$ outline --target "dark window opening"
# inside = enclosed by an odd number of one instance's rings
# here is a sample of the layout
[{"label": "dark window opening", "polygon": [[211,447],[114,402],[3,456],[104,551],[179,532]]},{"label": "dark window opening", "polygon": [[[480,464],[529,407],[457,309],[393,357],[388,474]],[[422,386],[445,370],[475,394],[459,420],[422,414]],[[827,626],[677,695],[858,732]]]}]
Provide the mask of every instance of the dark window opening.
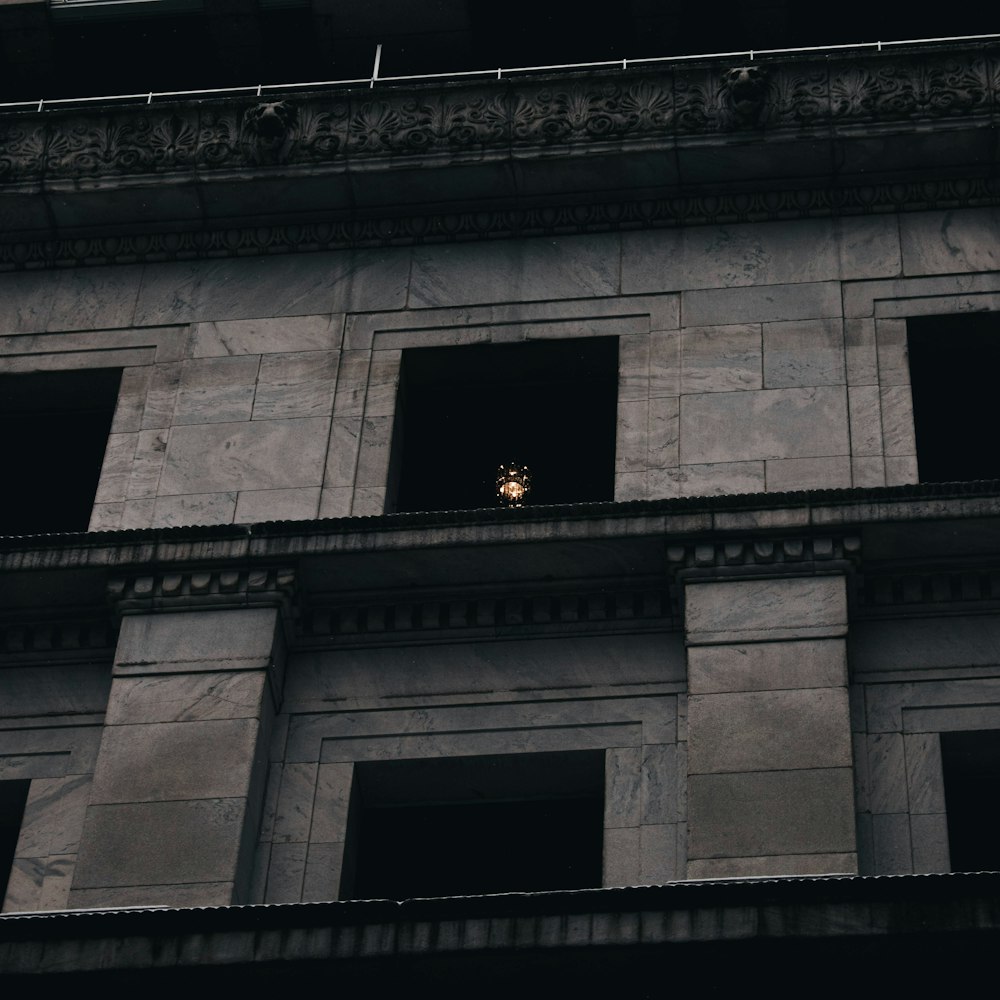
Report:
[{"label": "dark window opening", "polygon": [[1000,369],[1000,317],[991,313],[963,316],[924,317],[907,321],[907,335],[919,477],[920,482],[947,482],[1000,479],[1000,460],[995,449],[984,447],[984,435],[998,427],[996,391],[997,373]]},{"label": "dark window opening", "polygon": [[407,898],[600,887],[602,879],[604,753],[598,751],[360,763],[356,768],[341,898]]},{"label": "dark window opening", "polygon": [[81,371],[0,375],[0,432],[2,436],[6,477],[5,489],[0,494],[0,534],[11,535],[84,530],[88,528],[120,384],[121,369],[101,369]]},{"label": "dark window opening", "polygon": [[2,907],[15,854],[30,783],[29,779],[0,781],[0,909]]},{"label": "dark window opening", "polygon": [[951,867],[953,871],[1000,871],[1000,842],[996,836],[1000,821],[1000,731],[970,731],[940,734]]},{"label": "dark window opening", "polygon": [[613,500],[618,373],[618,338],[588,338],[497,345],[404,350],[393,442],[388,510],[409,511],[496,507],[495,480],[499,464],[512,461],[528,465],[532,473],[532,490],[526,502],[533,505]]}]

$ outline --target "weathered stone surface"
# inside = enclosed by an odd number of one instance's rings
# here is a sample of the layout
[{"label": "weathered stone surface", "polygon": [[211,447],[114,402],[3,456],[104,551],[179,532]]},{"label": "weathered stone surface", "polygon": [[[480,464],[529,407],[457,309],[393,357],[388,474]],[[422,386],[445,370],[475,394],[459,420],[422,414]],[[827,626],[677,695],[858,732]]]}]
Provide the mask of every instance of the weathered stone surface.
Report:
[{"label": "weathered stone surface", "polygon": [[833,220],[833,225],[840,258],[840,276],[845,281],[899,276],[902,272],[902,255],[897,217],[891,214],[846,217]]},{"label": "weathered stone surface", "polygon": [[326,416],[332,413],[339,360],[339,352],[311,351],[262,356],[253,407],[253,420],[280,418]]},{"label": "weathered stone surface", "polygon": [[897,733],[878,733],[869,736],[867,742],[867,765],[869,785],[869,808],[872,813],[904,813],[908,811],[906,774],[902,735]]},{"label": "weathered stone surface", "polygon": [[247,608],[249,609],[205,610],[127,616],[123,618],[115,660],[116,671],[134,674],[163,672],[241,670],[265,668],[270,664],[277,620],[277,610],[273,608]]},{"label": "weathered stone surface", "polygon": [[692,646],[688,651],[689,690],[692,695],[726,692],[839,687],[847,684],[847,665],[845,643],[843,639],[824,639],[815,641],[801,641],[714,646]]},{"label": "weathered stone surface", "polygon": [[874,862],[875,870],[880,874],[910,874],[913,870],[909,818],[904,812],[895,814],[876,814],[872,816]]},{"label": "weathered stone surface", "polygon": [[[411,307],[446,306],[480,302],[485,303],[585,297],[597,295],[613,295],[619,292],[620,251],[617,233],[588,236],[526,240],[426,245],[414,249],[408,301]],[[661,285],[656,291],[667,290]]]},{"label": "weathered stone surface", "polygon": [[90,805],[88,810],[73,889],[166,885],[189,883],[233,882],[247,803],[242,798]]},{"label": "weathered stone surface", "polygon": [[843,635],[846,631],[847,615],[844,577],[802,577],[785,579],[699,583],[689,583],[685,592],[687,638],[690,644],[802,639]]},{"label": "weathered stone surface", "polygon": [[47,326],[49,331],[101,329],[128,327],[132,323],[144,268],[137,265],[128,266],[73,268],[58,271]]},{"label": "weathered stone surface", "polygon": [[172,527],[190,525],[229,523],[233,521],[237,502],[237,493],[229,492],[204,493],[178,496],[160,496],[155,499],[149,518],[145,523],[128,526],[143,526]]},{"label": "weathered stone surface", "polygon": [[91,796],[91,803],[113,803],[238,797],[246,794],[260,730],[258,719],[249,718],[111,726],[104,730]]},{"label": "weathered stone surface", "polygon": [[942,212],[926,212],[900,215],[899,221],[904,271],[906,275],[941,274],[975,271],[996,271],[1000,265],[1000,250],[997,245],[998,211],[992,208],[975,208]]},{"label": "weathered stone surface", "polygon": [[680,455],[682,464],[697,464],[746,461],[757,459],[781,459],[849,455],[848,418],[846,392],[842,387],[823,387],[701,394],[682,397],[680,409]]},{"label": "weathered stone surface", "polygon": [[820,458],[805,458],[781,460],[768,460],[765,464],[766,488],[768,492],[844,488],[852,485],[851,461],[846,455]]},{"label": "weathered stone surface", "polygon": [[219,320],[215,322],[195,323],[193,329],[192,356],[196,358],[221,356],[333,350],[339,347],[343,328],[343,316],[339,314],[321,314],[312,316],[284,316],[272,319]]},{"label": "weathered stone surface", "polygon": [[317,762],[286,762],[282,772],[271,837],[273,843],[307,842],[310,838],[314,797],[316,792],[318,767]]},{"label": "weathered stone surface", "polygon": [[182,722],[226,719],[259,719],[266,680],[263,671],[231,672],[226,671],[143,677],[117,677],[107,704],[106,725],[115,725]]},{"label": "weathered stone surface", "polygon": [[763,324],[763,341],[763,387],[768,388],[780,388],[843,384],[846,380],[843,325],[840,319]]},{"label": "weathered stone surface", "polygon": [[662,825],[644,825],[639,828],[639,864],[638,885],[656,885],[676,880],[678,876],[677,853],[677,824],[664,824]]},{"label": "weathered stone surface", "polygon": [[635,827],[605,829],[603,847],[603,883],[604,887],[638,885],[641,868],[640,853],[640,827]]},{"label": "weathered stone surface", "polygon": [[250,419],[260,359],[257,355],[244,356],[212,358],[186,362],[182,364],[172,423],[177,424],[192,424],[214,422],[230,422]]},{"label": "weathered stone surface", "polygon": [[842,767],[851,767],[850,725],[846,687],[812,689],[801,691],[763,691],[693,695],[689,700],[688,766],[690,774]]},{"label": "weathered stone surface", "polygon": [[947,815],[942,813],[913,815],[910,816],[912,861],[914,873],[948,872],[952,870],[949,849]]},{"label": "weathered stone surface", "polygon": [[723,327],[686,328],[682,331],[680,392],[685,395],[703,392],[725,392],[743,389],[762,389],[761,354],[761,327],[756,324]]},{"label": "weathered stone surface", "polygon": [[145,325],[315,315],[357,310],[401,308],[405,302],[407,276],[409,271],[409,250],[377,250],[339,251],[288,256],[267,256],[154,264],[147,264],[135,308],[135,323]]},{"label": "weathered stone surface", "polygon": [[318,516],[320,495],[320,487],[306,487],[298,489],[285,489],[253,491],[240,491],[236,506],[234,518],[236,523],[253,523],[274,520],[287,520],[310,519]]},{"label": "weathered stone surface", "polygon": [[679,496],[706,496],[764,492],[766,484],[764,461],[749,462],[725,462],[705,464],[687,464],[671,468],[648,470],[649,498]]},{"label": "weathered stone surface", "polygon": [[906,768],[908,807],[912,817],[921,814],[943,814],[946,810],[940,746],[940,735],[936,733],[921,733],[903,736]]},{"label": "weathered stone surface", "polygon": [[830,769],[692,775],[689,780],[689,858],[733,858],[784,855],[853,853],[855,841],[852,776],[850,768]]},{"label": "weathered stone surface", "polygon": [[691,290],[682,292],[682,306],[685,324],[692,326],[714,326],[753,322],[771,322],[818,319],[841,316],[842,312],[839,282],[827,282],[719,289]]},{"label": "weathered stone surface", "polygon": [[320,485],[329,429],[329,418],[298,418],[294,419],[184,426],[172,428],[159,488],[161,495],[201,493]]},{"label": "weathered stone surface", "polygon": [[334,763],[318,765],[315,795],[309,838],[311,845],[345,842],[354,769],[351,763]]},{"label": "weathered stone surface", "polygon": [[633,827],[640,825],[640,767],[642,756],[641,747],[630,747],[610,748],[605,755],[605,790],[604,803],[605,811],[604,824],[605,828]]},{"label": "weathered stone surface", "polygon": [[678,785],[679,770],[676,744],[656,744],[642,746],[640,796],[641,806],[640,821],[643,826],[654,826],[675,823],[682,817],[678,807],[679,792]]}]

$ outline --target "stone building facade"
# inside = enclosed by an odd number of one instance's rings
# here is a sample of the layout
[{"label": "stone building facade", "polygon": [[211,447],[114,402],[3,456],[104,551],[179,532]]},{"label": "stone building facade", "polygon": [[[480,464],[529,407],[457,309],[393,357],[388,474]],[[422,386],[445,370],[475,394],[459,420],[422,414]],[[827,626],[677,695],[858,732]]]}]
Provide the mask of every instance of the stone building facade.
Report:
[{"label": "stone building facade", "polygon": [[[8,469],[8,490],[21,491],[0,539],[0,797],[10,837],[0,965],[9,975],[75,971],[267,974],[280,961],[339,963],[344,975],[481,975],[460,962],[535,961],[543,979],[568,975],[565,954],[628,962],[653,979],[657,961],[740,953],[760,941],[813,961],[816,948],[860,947],[873,968],[895,949],[938,947],[974,960],[996,930],[993,878],[872,879],[999,867],[974,840],[993,815],[1000,727],[999,500],[990,463],[934,483],[921,471],[942,457],[923,428],[955,411],[988,452],[991,428],[964,412],[961,386],[920,384],[909,358],[919,336],[940,371],[955,350],[988,369],[989,316],[1000,308],[995,122],[1000,62],[990,43],[583,70],[472,82],[423,82],[303,93],[10,110],[0,118],[0,410],[37,454],[62,448],[60,430],[104,394],[91,487],[79,486],[82,521],[30,522],[43,502],[30,464]],[[355,903],[400,847],[369,832],[417,814],[439,836],[478,803],[519,829],[513,840],[461,846],[461,889],[442,858],[415,891],[388,884],[381,896],[486,896],[431,903]],[[568,453],[580,471],[537,507],[454,509],[442,477],[490,475],[503,454],[476,454],[476,442],[513,426],[542,466]],[[554,829],[573,842],[590,802],[599,817],[563,883],[536,871],[499,887],[538,895],[490,897],[497,857]],[[562,401],[574,380],[588,386],[566,423],[516,424],[537,398]],[[441,397],[456,410],[430,451],[408,434]],[[607,445],[583,423],[606,382],[613,386]],[[234,904],[321,903],[320,908],[239,909]],[[21,913],[81,911],[70,921]]]}]

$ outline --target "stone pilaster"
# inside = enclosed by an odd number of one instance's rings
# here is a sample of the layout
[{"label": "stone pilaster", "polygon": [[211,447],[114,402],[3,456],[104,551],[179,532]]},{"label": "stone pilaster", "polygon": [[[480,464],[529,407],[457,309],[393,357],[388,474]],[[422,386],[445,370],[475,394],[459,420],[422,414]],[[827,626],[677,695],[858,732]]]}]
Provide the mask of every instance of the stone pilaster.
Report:
[{"label": "stone pilaster", "polygon": [[290,572],[226,572],[175,574],[113,581],[111,594],[123,616],[106,719],[69,903],[71,907],[134,905],[219,905],[245,901],[260,813],[270,724],[280,695],[284,650],[283,615],[292,581]]},{"label": "stone pilaster", "polygon": [[672,552],[683,590],[688,651],[688,878],[847,873],[858,871],[846,655],[848,557],[857,548],[851,541],[826,540],[699,546]]}]

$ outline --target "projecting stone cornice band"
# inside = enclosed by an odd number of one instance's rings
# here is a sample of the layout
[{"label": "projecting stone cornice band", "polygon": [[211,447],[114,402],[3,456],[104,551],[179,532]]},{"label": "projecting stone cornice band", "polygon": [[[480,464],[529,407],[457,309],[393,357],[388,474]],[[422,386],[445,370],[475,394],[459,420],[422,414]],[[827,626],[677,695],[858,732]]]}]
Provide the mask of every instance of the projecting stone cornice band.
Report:
[{"label": "projecting stone cornice band", "polygon": [[773,218],[993,202],[997,147],[991,137],[1000,96],[1000,51],[979,43],[877,54],[778,58],[742,66],[727,60],[487,81],[300,93],[265,100],[252,96],[158,103],[100,103],[0,114],[0,183],[4,222],[2,266],[219,255],[400,242]]},{"label": "projecting stone cornice band", "polygon": [[738,136],[748,139],[795,133],[892,126],[909,130],[915,121],[960,123],[972,116],[991,117],[1000,95],[1000,54],[980,45],[906,53],[782,58],[740,66],[719,62],[534,78],[526,77],[468,85],[444,84],[398,89],[292,94],[282,99],[246,97],[82,110],[79,106],[35,113],[8,113],[0,125],[0,183],[100,176],[250,170],[353,163],[390,158],[473,155],[477,159],[490,151],[509,151],[519,156],[583,146]]}]

